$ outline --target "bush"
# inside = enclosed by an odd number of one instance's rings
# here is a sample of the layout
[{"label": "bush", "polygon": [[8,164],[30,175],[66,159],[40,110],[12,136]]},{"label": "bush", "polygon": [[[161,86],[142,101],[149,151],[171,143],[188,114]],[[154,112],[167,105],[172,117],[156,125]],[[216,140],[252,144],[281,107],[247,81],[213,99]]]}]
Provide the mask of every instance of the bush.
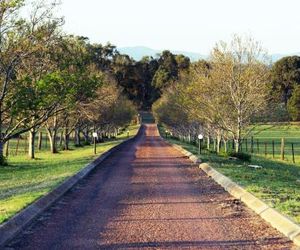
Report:
[{"label": "bush", "polygon": [[219,156],[221,156],[227,158],[231,155],[230,154],[229,152],[226,152],[222,150],[222,151],[219,152]]},{"label": "bush", "polygon": [[251,155],[246,153],[238,152],[239,153],[234,152],[230,152],[229,155],[231,157],[235,157],[243,161],[245,161],[250,162],[251,160]]},{"label": "bush", "polygon": [[217,154],[217,151],[212,149],[210,149],[206,151],[209,153],[212,154]]},{"label": "bush", "polygon": [[88,146],[92,144],[88,141],[85,141],[81,144],[84,146]]}]

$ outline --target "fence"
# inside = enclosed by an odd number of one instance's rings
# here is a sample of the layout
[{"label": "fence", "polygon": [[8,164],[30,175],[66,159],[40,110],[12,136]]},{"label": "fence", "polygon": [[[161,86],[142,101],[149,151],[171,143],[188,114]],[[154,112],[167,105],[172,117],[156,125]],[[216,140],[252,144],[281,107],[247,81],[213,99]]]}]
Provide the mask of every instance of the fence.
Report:
[{"label": "fence", "polygon": [[[10,140],[5,144],[4,150],[4,154],[7,156],[14,156],[26,154],[28,153],[29,142],[28,141],[28,134],[26,133],[18,137]],[[41,137],[39,140],[38,136],[40,135],[36,136],[35,143],[35,150],[40,151],[45,151],[50,150],[50,145],[48,137],[48,136],[45,131],[44,133],[41,133]],[[61,147],[63,142],[61,133],[57,137],[57,144],[58,148]],[[72,139],[69,141],[71,142],[74,140]]]},{"label": "fence", "polygon": [[[278,159],[292,161],[294,164],[300,157],[300,138],[258,138],[252,137],[245,139],[241,140],[240,145],[240,152],[258,155]],[[196,145],[199,145],[197,140],[191,140],[187,137],[172,137],[175,139],[179,140]],[[228,152],[235,150],[235,144],[233,140],[226,141],[226,147]],[[217,147],[216,140],[210,138],[210,143],[209,148],[214,151],[218,151],[216,149]],[[204,139],[202,143],[202,149],[207,149],[208,147],[207,142],[208,141]],[[220,152],[225,151],[225,145],[224,141],[221,141],[220,146]]]}]

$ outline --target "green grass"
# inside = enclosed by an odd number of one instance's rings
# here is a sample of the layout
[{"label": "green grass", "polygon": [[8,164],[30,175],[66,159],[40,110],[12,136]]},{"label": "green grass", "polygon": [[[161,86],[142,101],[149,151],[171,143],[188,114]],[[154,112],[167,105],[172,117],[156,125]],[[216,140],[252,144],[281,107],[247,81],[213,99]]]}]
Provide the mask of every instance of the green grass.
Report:
[{"label": "green grass", "polygon": [[[254,169],[247,166],[249,165],[241,161],[237,161],[229,160],[223,157],[213,154],[209,154],[205,151],[200,157],[203,162],[208,162],[213,167],[239,184],[252,193],[267,202],[266,203],[282,212],[284,214],[294,219],[298,223],[300,223],[300,164],[291,164],[285,161],[266,159],[265,157],[257,156],[252,156],[251,164],[259,165],[263,167],[262,169]],[[167,138],[172,143],[177,144],[183,147],[187,150],[197,155],[199,151],[197,147],[180,141]]]},{"label": "green grass", "polygon": [[[295,162],[300,165],[300,125],[296,123],[291,124],[270,124],[256,125],[251,132],[246,140],[243,141],[242,146],[242,152],[246,152],[250,153],[251,149],[251,137],[253,137],[253,153],[259,156],[265,157],[269,159],[273,159],[273,154],[272,143],[274,140],[274,159],[281,159],[281,138],[285,138],[285,160],[289,163],[293,163],[292,154],[292,142],[294,145]],[[228,143],[228,148],[231,149],[232,147],[232,139]],[[257,147],[257,143],[259,144]]]},{"label": "green grass", "polygon": [[[46,152],[37,152],[35,160],[28,160],[27,156],[16,156],[8,158],[9,166],[0,167],[0,223],[2,223],[27,206],[42,196],[48,193],[67,178],[75,174],[96,157],[93,153],[93,146],[87,146],[80,148],[75,148],[69,151],[62,151],[57,154],[53,154]],[[124,133],[120,135],[117,139],[102,143],[97,145],[97,156],[101,155],[101,154],[120,143],[125,139],[127,139],[127,128]],[[137,125],[128,127],[130,136],[136,135],[138,129]]]},{"label": "green grass", "polygon": [[273,139],[279,141],[282,137],[286,138],[287,142],[291,142],[300,143],[300,125],[293,124],[287,125],[281,125],[279,124],[275,125],[256,125],[251,133],[254,137],[255,138],[263,140],[272,141]]},{"label": "green grass", "polygon": [[[294,149],[295,159],[296,163],[300,164],[300,124],[292,124],[266,124],[255,126],[253,130],[250,135],[254,137],[254,153],[255,153],[261,156],[265,156],[265,152],[267,153],[267,158],[273,158],[272,153],[273,155],[272,145],[272,141],[274,141],[275,152],[274,157],[276,160],[281,158],[280,152],[281,146],[281,138],[285,138],[285,159],[288,163],[292,163],[292,142],[294,145]],[[243,151],[246,152],[245,141],[243,144]],[[250,140],[248,140],[248,151],[250,151]],[[259,142],[259,151],[258,153],[257,146],[257,139]],[[266,151],[265,149],[265,145],[267,146]]]}]

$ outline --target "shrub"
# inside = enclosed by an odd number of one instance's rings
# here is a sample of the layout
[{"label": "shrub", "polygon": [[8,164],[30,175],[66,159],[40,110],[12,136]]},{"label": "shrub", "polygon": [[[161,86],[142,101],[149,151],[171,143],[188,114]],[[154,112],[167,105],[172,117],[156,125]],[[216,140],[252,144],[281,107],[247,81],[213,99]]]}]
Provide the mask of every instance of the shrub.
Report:
[{"label": "shrub", "polygon": [[226,152],[222,150],[222,151],[219,152],[219,155],[226,158],[230,156],[230,153],[228,152]]},{"label": "shrub", "polygon": [[88,146],[92,144],[88,141],[85,141],[81,144],[84,146]]},{"label": "shrub", "polygon": [[212,149],[208,149],[210,150],[206,150],[211,154],[217,154],[217,151]]},{"label": "shrub", "polygon": [[238,152],[239,153],[233,152],[231,152],[230,151],[229,156],[238,158],[239,159],[243,161],[245,161],[250,162],[251,160],[251,155],[246,153]]}]

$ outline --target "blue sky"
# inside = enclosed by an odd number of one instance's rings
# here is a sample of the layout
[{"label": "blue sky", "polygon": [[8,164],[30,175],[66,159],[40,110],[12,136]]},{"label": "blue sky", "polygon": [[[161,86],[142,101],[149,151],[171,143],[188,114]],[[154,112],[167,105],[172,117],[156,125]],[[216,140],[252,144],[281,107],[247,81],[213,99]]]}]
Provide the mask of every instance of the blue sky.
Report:
[{"label": "blue sky", "polygon": [[65,16],[66,23],[64,28],[67,32],[88,37],[94,42],[105,43],[109,41],[119,47],[130,46],[145,46],[156,49],[166,49],[190,51],[208,54],[211,49],[217,41],[222,40],[228,41],[234,33],[250,35],[262,42],[263,46],[271,53],[287,53],[300,52],[300,0],[62,0],[61,14]]}]

